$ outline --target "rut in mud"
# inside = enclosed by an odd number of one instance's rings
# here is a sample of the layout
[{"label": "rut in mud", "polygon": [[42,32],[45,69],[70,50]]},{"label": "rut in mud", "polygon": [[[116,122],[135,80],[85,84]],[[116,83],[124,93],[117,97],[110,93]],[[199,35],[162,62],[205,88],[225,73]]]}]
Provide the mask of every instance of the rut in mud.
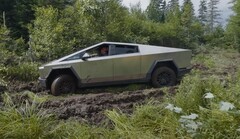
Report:
[{"label": "rut in mud", "polygon": [[[123,91],[125,90],[129,90],[129,86],[111,87],[110,88],[111,91],[108,91],[109,87],[98,88],[94,88],[86,89],[86,91],[81,92],[81,91],[77,94],[67,95],[63,95],[58,97],[54,97],[43,104],[43,108],[49,113],[56,115],[60,119],[66,120],[72,118],[82,122],[97,125],[101,124],[105,122],[107,118],[104,113],[106,110],[110,110],[114,109],[119,110],[127,114],[131,114],[135,105],[140,105],[146,103],[150,99],[154,99],[161,100],[161,99],[165,92],[162,91],[162,89],[152,89],[154,88],[146,89],[150,87],[140,85],[136,87],[139,89],[133,89],[133,91]],[[25,83],[18,81],[12,81],[7,87],[3,88],[1,92],[5,92],[3,91],[20,94],[13,100],[16,100],[16,103],[21,103],[30,98],[26,97],[22,96],[19,92],[23,92],[28,90],[30,91],[44,96],[50,92],[45,90],[36,82],[29,82]],[[173,93],[175,92],[176,87],[170,87],[168,92]]]},{"label": "rut in mud", "polygon": [[[140,105],[146,103],[150,98],[156,99],[161,101],[162,97],[165,93],[169,93],[174,94],[177,87],[171,87],[167,89],[169,91],[164,92],[160,89],[146,89],[146,87],[138,88],[140,90],[128,91],[123,91],[129,89],[122,87],[110,88],[115,91],[108,93],[107,88],[94,89],[90,89],[83,94],[76,94],[70,95],[63,97],[62,96],[49,100],[43,104],[43,108],[47,110],[48,112],[56,115],[60,119],[66,120],[70,118],[74,118],[81,122],[97,125],[105,122],[107,118],[104,113],[107,110],[117,109],[127,114],[131,114],[135,105]],[[11,92],[21,92],[27,90],[45,95],[47,93],[44,89],[40,87],[38,83],[36,82],[23,83],[18,81],[15,81],[6,88],[2,89]],[[193,66],[194,69],[209,70],[201,64],[198,64]]]},{"label": "rut in mud", "polygon": [[98,125],[102,123],[107,119],[104,113],[105,110],[109,110],[116,109],[122,111],[123,113],[130,114],[132,113],[134,105],[142,104],[146,102],[147,100],[152,98],[156,99],[161,100],[162,97],[164,93],[159,89],[146,89],[148,90],[135,91],[131,91],[120,93],[106,93],[94,94],[90,94],[71,96],[70,97],[59,100],[52,100],[45,103],[44,106],[48,111],[57,115],[59,119],[67,119],[72,118],[76,119],[81,122],[86,122],[86,123]]}]

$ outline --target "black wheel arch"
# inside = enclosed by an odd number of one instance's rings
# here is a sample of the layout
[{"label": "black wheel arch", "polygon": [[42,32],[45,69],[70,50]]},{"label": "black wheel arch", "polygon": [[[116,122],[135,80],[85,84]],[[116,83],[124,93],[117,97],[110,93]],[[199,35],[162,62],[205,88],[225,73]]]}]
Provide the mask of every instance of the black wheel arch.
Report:
[{"label": "black wheel arch", "polygon": [[51,85],[55,79],[61,75],[65,74],[68,75],[72,76],[73,78],[77,83],[78,85],[78,83],[80,80],[80,79],[77,75],[77,74],[74,69],[70,67],[71,68],[66,68],[52,69],[48,76],[46,81],[46,85],[47,89],[50,89],[51,87]]},{"label": "black wheel arch", "polygon": [[175,61],[171,59],[169,60],[163,60],[155,61],[151,67],[148,73],[148,77],[146,78],[151,79],[152,75],[155,70],[156,69],[160,67],[167,67],[171,69],[175,72],[175,73],[178,78],[179,69],[175,62],[173,62]]}]

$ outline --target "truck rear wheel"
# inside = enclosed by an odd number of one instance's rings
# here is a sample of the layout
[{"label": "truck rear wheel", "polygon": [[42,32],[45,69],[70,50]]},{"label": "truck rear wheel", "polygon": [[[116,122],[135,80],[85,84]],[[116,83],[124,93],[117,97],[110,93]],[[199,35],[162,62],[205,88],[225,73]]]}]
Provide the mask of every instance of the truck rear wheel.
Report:
[{"label": "truck rear wheel", "polygon": [[152,85],[155,87],[171,86],[176,84],[176,74],[171,68],[167,67],[160,67],[156,69],[155,69],[152,75],[151,80]]},{"label": "truck rear wheel", "polygon": [[61,75],[57,77],[53,82],[51,86],[51,93],[56,96],[59,95],[63,93],[74,93],[76,89],[76,84],[73,77],[69,75]]}]

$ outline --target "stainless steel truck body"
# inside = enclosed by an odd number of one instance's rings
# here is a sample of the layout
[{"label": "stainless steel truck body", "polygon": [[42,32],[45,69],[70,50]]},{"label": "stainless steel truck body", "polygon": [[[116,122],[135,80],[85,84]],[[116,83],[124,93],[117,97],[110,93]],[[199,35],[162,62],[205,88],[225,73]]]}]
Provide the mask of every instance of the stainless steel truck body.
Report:
[{"label": "stainless steel truck body", "polygon": [[153,86],[156,87],[174,85],[176,81],[177,77],[181,76],[190,71],[191,51],[186,49],[172,48],[138,44],[125,43],[107,42],[102,42],[69,55],[39,67],[40,75],[39,80],[41,85],[51,90],[54,95],[58,95],[65,92],[73,92],[78,87],[82,87],[106,85],[127,83],[140,82],[152,82]]}]

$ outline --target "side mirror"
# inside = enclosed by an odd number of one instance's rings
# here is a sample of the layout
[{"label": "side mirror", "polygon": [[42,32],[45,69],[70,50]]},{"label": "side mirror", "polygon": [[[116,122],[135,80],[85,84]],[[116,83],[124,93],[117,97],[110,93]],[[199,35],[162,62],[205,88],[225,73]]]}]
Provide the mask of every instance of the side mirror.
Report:
[{"label": "side mirror", "polygon": [[82,60],[85,61],[89,58],[91,57],[82,57]]},{"label": "side mirror", "polygon": [[82,60],[86,61],[87,59],[91,57],[88,53],[85,53],[82,58]]},{"label": "side mirror", "polygon": [[82,58],[82,60],[86,61],[86,60],[90,58],[95,57],[98,55],[96,54],[90,55],[87,53],[85,53]]},{"label": "side mirror", "polygon": [[87,53],[86,53],[82,56],[82,60],[86,61],[89,57],[90,59],[90,55]]}]

